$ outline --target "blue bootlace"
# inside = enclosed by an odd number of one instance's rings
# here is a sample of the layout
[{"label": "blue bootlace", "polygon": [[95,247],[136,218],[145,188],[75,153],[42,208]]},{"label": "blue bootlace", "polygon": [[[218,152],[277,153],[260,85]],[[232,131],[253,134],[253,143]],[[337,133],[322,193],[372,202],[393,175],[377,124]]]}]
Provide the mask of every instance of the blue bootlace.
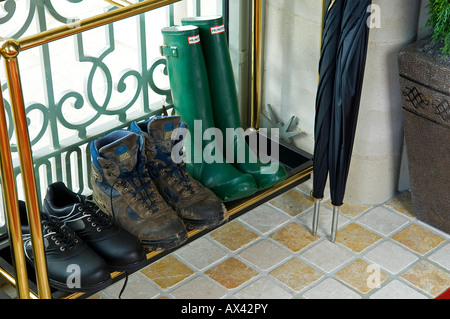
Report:
[{"label": "blue bootlace", "polygon": [[147,163],[147,168],[150,174],[153,179],[157,179],[161,176],[162,172],[167,172],[172,180],[176,183],[182,187],[186,191],[190,192],[191,195],[195,194],[195,190],[194,186],[191,182],[186,167],[184,163],[175,163],[164,153],[156,145],[157,153],[157,157]]},{"label": "blue bootlace", "polygon": [[[126,192],[128,192],[133,195],[133,200],[141,202],[143,205],[154,213],[156,213],[159,209],[158,205],[155,200],[155,188],[151,184],[151,180],[146,180],[137,172],[133,172],[135,173],[122,177],[117,183],[123,183]],[[128,186],[129,184],[130,188]]]}]

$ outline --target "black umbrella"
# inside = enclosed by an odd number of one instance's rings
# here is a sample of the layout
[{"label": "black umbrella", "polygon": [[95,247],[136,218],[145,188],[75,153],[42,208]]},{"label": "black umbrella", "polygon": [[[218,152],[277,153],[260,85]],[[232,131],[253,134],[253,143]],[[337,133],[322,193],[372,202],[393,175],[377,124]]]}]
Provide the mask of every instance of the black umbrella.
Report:
[{"label": "black umbrella", "polygon": [[[353,147],[361,96],[362,86],[366,61],[369,30],[367,23],[369,15],[368,8],[372,0],[338,0],[330,2],[329,11],[334,10],[336,5],[336,11],[342,11],[341,24],[339,38],[339,42],[334,59],[336,59],[334,85],[331,106],[331,115],[328,146],[328,156],[331,200],[333,205],[333,215],[331,241],[335,241],[339,212],[339,208],[343,203]],[[314,220],[317,221],[319,204],[317,200]],[[316,190],[312,194],[316,198]]]},{"label": "black umbrella", "polygon": [[336,3],[332,0],[327,0],[326,2],[322,44],[319,65],[319,82],[316,100],[315,135],[315,139],[313,169],[314,174],[312,195],[315,200],[315,210],[312,231],[315,236],[317,229],[320,203],[324,196],[324,192],[329,170],[329,162],[328,153],[330,134],[336,69],[336,59],[340,36],[341,26],[342,12],[344,1],[339,1]]}]

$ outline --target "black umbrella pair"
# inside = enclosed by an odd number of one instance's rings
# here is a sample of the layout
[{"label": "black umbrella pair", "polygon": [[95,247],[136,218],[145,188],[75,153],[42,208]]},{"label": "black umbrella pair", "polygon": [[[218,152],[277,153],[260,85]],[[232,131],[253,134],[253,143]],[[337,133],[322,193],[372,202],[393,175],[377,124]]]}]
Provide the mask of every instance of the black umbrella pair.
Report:
[{"label": "black umbrella pair", "polygon": [[319,70],[320,78],[317,94],[316,105],[314,161],[314,175],[312,196],[315,200],[312,234],[316,235],[317,231],[320,204],[324,196],[324,189],[329,173],[330,181],[330,192],[333,209],[333,215],[331,235],[331,241],[335,242],[339,213],[339,209],[342,205],[347,181],[359,109],[367,52],[369,29],[367,22],[369,15],[368,9],[372,0],[327,0]]}]

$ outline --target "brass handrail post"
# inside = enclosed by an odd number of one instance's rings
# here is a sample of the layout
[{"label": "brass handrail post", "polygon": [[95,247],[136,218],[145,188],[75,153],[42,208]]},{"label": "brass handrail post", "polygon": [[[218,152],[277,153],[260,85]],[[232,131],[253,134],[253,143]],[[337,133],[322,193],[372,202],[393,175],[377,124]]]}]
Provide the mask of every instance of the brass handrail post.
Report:
[{"label": "brass handrail post", "polygon": [[40,212],[34,172],[34,168],[30,141],[23,97],[17,56],[20,51],[20,46],[17,41],[8,39],[1,44],[0,52],[5,59],[5,67],[8,85],[11,101],[11,107],[13,115],[19,156],[23,183],[23,189],[26,203],[28,219],[31,234],[31,238],[33,249],[39,298],[44,299],[51,299],[51,294],[48,280],[42,233]]},{"label": "brass handrail post", "polygon": [[252,13],[252,79],[251,102],[251,127],[259,130],[260,122],[261,101],[262,79],[262,58],[263,41],[262,37],[263,27],[263,0],[253,0]]},{"label": "brass handrail post", "polygon": [[23,244],[17,192],[13,166],[12,162],[10,144],[2,93],[0,89],[0,165],[2,185],[2,189],[5,206],[5,213],[7,224],[12,257],[16,280],[15,284],[17,295],[20,299],[29,299],[29,293],[28,277],[26,267],[26,263]]}]

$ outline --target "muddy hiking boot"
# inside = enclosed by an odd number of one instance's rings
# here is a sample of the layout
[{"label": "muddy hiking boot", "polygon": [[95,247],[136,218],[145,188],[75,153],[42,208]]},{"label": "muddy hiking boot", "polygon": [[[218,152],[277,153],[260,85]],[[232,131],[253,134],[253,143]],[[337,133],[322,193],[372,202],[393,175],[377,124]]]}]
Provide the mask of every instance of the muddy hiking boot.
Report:
[{"label": "muddy hiking boot", "polygon": [[[85,292],[102,289],[111,284],[112,280],[110,274],[110,269],[104,260],[84,243],[69,227],[55,218],[49,217],[45,214],[41,213],[41,222],[48,277],[49,285],[57,289],[68,292]],[[19,200],[19,208],[21,217],[23,242],[25,254],[27,261],[34,266],[33,250],[31,240],[30,228],[27,222],[26,204]]]},{"label": "muddy hiking boot", "polygon": [[[180,116],[160,117],[154,117],[147,121],[139,123],[133,122],[131,125],[131,131],[142,134],[148,140],[147,147],[149,154],[146,166],[154,182],[160,193],[166,201],[178,214],[183,221],[187,228],[200,230],[213,228],[221,224],[227,220],[228,216],[227,211],[222,201],[210,190],[206,188],[189,174],[184,163],[178,159],[173,160],[172,155],[173,146],[176,142],[183,143],[175,133],[180,126]],[[177,146],[177,151],[181,148]]]},{"label": "muddy hiking boot", "polygon": [[187,240],[187,231],[182,221],[177,214],[162,198],[145,167],[146,158],[144,152],[146,142],[143,136],[124,130],[117,130],[91,143],[92,167],[91,182],[93,189],[93,197],[98,206],[111,215],[120,226],[139,238],[145,249],[150,251],[165,250],[177,247]]},{"label": "muddy hiking boot", "polygon": [[117,271],[121,271],[130,270],[141,265],[146,259],[143,248],[139,240],[133,235],[116,224],[112,217],[100,209],[92,200],[85,196],[76,193],[67,188],[65,184],[61,182],[57,182],[48,187],[43,206],[43,213],[64,223],[76,233],[85,243],[105,260],[112,270]]}]

